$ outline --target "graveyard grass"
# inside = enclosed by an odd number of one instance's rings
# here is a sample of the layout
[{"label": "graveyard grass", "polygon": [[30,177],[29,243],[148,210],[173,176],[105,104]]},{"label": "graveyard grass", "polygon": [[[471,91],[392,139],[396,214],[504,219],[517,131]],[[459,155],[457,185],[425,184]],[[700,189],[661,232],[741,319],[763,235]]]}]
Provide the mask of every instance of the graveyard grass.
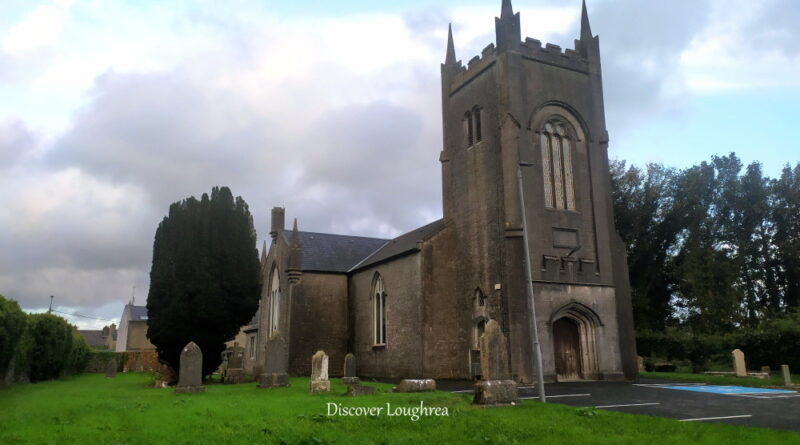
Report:
[{"label": "graveyard grass", "polygon": [[[661,379],[677,381],[704,383],[716,385],[725,385],[755,387],[783,387],[783,379],[781,374],[773,371],[772,375],[765,379],[761,379],[753,377],[747,377],[725,376],[701,374],[677,372],[643,372],[639,375],[644,378]],[[794,385],[800,384],[800,376],[792,374],[791,379]]]},{"label": "graveyard grass", "polygon": [[[208,384],[205,393],[176,395],[172,389],[149,388],[150,375],[129,373],[108,380],[101,374],[86,374],[50,382],[0,389],[0,443],[112,443],[127,444],[150,443],[275,443],[298,444],[353,443],[419,444],[423,443],[502,444],[547,443],[589,443],[606,444],[629,443],[743,443],[800,443],[800,433],[715,424],[683,423],[674,420],[527,401],[516,407],[478,408],[470,405],[470,395],[441,392],[408,394],[389,394],[390,385],[369,383],[379,391],[377,395],[354,398],[343,397],[345,387],[336,379],[331,379],[332,393],[309,395],[307,378],[292,378],[290,388],[257,389],[254,383],[232,385]],[[421,400],[427,406],[447,406],[450,417],[424,417],[415,422],[406,417],[327,417],[326,401],[351,406],[418,406]]]}]

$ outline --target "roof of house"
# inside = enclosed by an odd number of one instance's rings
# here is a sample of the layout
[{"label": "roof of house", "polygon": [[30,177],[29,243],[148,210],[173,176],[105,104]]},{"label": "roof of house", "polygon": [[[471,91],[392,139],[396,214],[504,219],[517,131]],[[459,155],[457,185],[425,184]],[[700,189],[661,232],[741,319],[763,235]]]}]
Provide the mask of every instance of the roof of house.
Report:
[{"label": "roof of house", "polygon": [[102,335],[102,330],[78,330],[78,333],[82,335],[86,341],[89,346],[95,348],[102,348],[106,346],[106,341]]},{"label": "roof of house", "polygon": [[[302,270],[307,271],[334,272],[345,273],[373,252],[390,241],[385,239],[298,231],[299,242],[302,249]],[[283,235],[287,243],[291,243],[292,231],[282,231]]]},{"label": "roof of house", "polygon": [[444,227],[444,223],[443,219],[439,219],[419,228],[413,230],[397,237],[391,240],[372,253],[350,269],[351,272],[360,269],[373,265],[410,252],[418,250],[418,243],[428,239],[437,233]]},{"label": "roof of house", "polygon": [[130,316],[129,321],[138,321],[147,320],[148,318],[147,314],[148,314],[146,306],[136,306],[129,304],[126,306],[130,308],[130,313],[129,311]]}]

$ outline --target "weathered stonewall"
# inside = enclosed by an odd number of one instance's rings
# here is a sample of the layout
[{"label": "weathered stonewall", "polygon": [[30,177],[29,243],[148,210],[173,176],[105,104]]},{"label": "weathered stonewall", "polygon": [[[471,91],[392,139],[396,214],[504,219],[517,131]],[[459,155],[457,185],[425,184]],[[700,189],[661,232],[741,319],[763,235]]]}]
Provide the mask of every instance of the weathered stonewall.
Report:
[{"label": "weathered stonewall", "polygon": [[497,321],[492,319],[486,325],[484,333],[480,339],[481,381],[476,383],[474,387],[475,392],[474,403],[481,405],[504,405],[518,402],[517,383],[510,379],[510,374],[508,366],[507,341]]},{"label": "weathered stonewall", "polygon": [[351,384],[359,384],[359,379],[356,373],[356,361],[355,357],[352,353],[348,353],[345,357],[344,362],[344,367],[343,372],[342,383],[350,385]]},{"label": "weathered stonewall", "polygon": [[311,393],[315,393],[330,392],[330,382],[328,379],[328,357],[321,349],[312,356],[312,368],[311,379],[309,388]]},{"label": "weathered stonewall", "polygon": [[747,369],[746,369],[744,353],[738,349],[734,349],[731,354],[732,354],[733,364],[734,371],[737,377],[747,377]]},{"label": "weathered stonewall", "polygon": [[204,392],[205,388],[202,384],[202,364],[203,366],[202,352],[198,345],[193,342],[189,342],[183,349],[181,353],[180,360],[179,382],[175,389],[175,393],[185,393]]},{"label": "weathered stonewall", "polygon": [[785,364],[784,363],[781,367],[784,385],[786,387],[791,387],[792,385],[790,371],[789,366]]},{"label": "weathered stonewall", "polygon": [[228,362],[225,372],[225,376],[224,383],[235,384],[241,383],[244,377],[243,362],[243,350],[238,346],[238,342],[234,342],[231,355]]},{"label": "weathered stonewall", "polygon": [[108,378],[115,378],[117,371],[117,363],[115,359],[110,359],[106,364],[105,373],[105,377]]},{"label": "weathered stonewall", "polygon": [[263,356],[265,361],[264,366],[264,373],[259,376],[258,388],[264,388],[285,387],[289,386],[287,370],[288,367],[285,340],[279,331],[274,331],[265,345]]},{"label": "weathered stonewall", "polygon": [[403,379],[393,390],[393,392],[401,393],[420,392],[428,392],[436,390],[436,382],[432,379]]}]

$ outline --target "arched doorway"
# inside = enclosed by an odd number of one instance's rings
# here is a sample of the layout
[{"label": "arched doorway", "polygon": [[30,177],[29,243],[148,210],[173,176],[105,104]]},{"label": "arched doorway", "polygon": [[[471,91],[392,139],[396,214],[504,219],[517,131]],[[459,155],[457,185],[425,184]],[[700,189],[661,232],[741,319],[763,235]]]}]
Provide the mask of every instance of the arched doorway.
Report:
[{"label": "arched doorway", "polygon": [[579,303],[571,303],[563,307],[554,313],[551,319],[554,358],[555,362],[557,381],[566,381],[583,379],[592,380],[599,378],[599,365],[597,343],[598,330],[603,326],[597,314],[588,307]]},{"label": "arched doorway", "polygon": [[556,373],[559,381],[565,381],[583,379],[579,330],[577,324],[568,318],[564,317],[553,323],[553,334],[554,338]]}]

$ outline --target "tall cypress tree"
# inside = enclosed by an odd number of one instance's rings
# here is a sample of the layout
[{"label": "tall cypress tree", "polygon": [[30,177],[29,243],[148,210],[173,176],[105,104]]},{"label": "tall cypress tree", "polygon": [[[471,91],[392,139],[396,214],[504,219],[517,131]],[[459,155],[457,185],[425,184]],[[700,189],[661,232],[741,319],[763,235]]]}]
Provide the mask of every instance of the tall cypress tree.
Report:
[{"label": "tall cypress tree", "polygon": [[252,217],[245,201],[240,197],[234,198],[228,187],[213,187],[210,197],[204,193],[199,201],[193,197],[171,204],[168,215],[159,225],[155,235],[148,301],[148,337],[156,347],[161,360],[178,369],[181,350],[190,341],[197,343],[203,352],[203,375],[209,375],[218,367],[225,342],[234,337],[241,326],[247,323],[257,311],[260,291],[260,266]]}]

